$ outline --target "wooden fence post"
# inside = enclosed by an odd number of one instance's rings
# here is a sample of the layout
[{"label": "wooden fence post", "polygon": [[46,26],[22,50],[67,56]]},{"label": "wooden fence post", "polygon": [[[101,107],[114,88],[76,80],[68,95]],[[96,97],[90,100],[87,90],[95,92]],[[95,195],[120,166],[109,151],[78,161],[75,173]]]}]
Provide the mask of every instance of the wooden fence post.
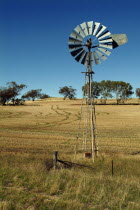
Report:
[{"label": "wooden fence post", "polygon": [[112,177],[114,174],[114,164],[112,159]]},{"label": "wooden fence post", "polygon": [[53,152],[53,165],[54,171],[57,167],[57,159],[58,151],[54,151],[56,152]]}]

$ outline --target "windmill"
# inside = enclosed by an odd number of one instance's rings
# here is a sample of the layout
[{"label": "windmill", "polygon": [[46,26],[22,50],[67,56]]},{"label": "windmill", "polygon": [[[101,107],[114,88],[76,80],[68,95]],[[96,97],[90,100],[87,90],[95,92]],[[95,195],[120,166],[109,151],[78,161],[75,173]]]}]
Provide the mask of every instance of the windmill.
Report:
[{"label": "windmill", "polygon": [[[86,88],[84,96],[86,100],[86,108],[85,121],[83,135],[83,147],[84,151],[86,151],[90,149],[92,158],[94,162],[94,157],[97,152],[98,152],[98,148],[96,134],[96,124],[95,107],[93,95],[92,91],[92,87],[91,87],[93,79],[93,75],[94,73],[92,69],[92,66],[96,64],[101,64],[102,61],[106,60],[111,53],[112,49],[113,49],[121,45],[126,43],[128,40],[126,34],[111,34],[109,30],[108,31],[106,26],[100,24],[99,22],[89,21],[90,22],[85,22],[77,26],[74,29],[71,33],[69,39],[68,44],[71,55],[73,56],[76,61],[86,66],[86,72],[81,72],[85,74],[85,86]],[[77,151],[77,147],[76,145],[76,149]],[[81,113],[82,115],[82,110]],[[77,138],[78,140],[78,135]]]}]

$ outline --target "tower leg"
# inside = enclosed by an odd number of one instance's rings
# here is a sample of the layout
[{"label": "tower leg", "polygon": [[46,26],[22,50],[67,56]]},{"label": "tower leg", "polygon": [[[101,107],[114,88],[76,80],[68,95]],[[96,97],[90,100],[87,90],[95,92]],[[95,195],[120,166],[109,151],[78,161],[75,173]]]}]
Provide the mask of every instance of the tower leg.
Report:
[{"label": "tower leg", "polygon": [[[85,101],[85,105],[82,101],[81,110],[81,119],[79,125],[79,131],[77,137],[77,147],[78,145],[78,140],[80,132],[82,135],[82,128],[83,130],[83,136],[81,140],[84,142],[82,143],[81,141],[80,145],[83,144],[82,148],[80,147],[84,152],[87,152],[91,154],[93,162],[94,162],[95,156],[97,156],[98,146],[97,148],[96,127],[96,123],[95,108],[94,99],[92,89],[92,83],[93,81],[92,74],[94,74],[93,70],[92,72],[92,65],[88,64],[87,67],[87,71],[81,73],[85,73],[85,88],[83,98],[84,103]],[[78,146],[77,149],[78,151]]]}]

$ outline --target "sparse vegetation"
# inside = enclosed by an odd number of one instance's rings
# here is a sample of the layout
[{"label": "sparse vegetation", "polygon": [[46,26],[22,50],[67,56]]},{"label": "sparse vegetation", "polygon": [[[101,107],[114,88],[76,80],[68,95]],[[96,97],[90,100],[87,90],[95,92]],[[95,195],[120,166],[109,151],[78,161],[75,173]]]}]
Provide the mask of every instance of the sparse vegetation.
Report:
[{"label": "sparse vegetation", "polygon": [[[74,153],[75,138],[77,133],[79,121],[79,115],[81,100],[71,100],[54,99],[49,98],[41,101],[33,101],[25,102],[26,106],[0,106],[0,209],[55,209],[139,209],[140,203],[139,199],[140,191],[140,176],[139,165],[140,159],[139,155],[133,155],[130,153],[140,150],[140,137],[139,133],[140,115],[140,111],[139,106],[128,105],[114,106],[96,106],[98,138],[99,144],[99,156],[93,165],[92,160],[83,158],[83,153],[78,153],[75,160]],[[86,168],[76,168],[66,169],[62,168],[56,171],[52,170],[52,154],[54,150],[59,151],[59,159],[76,162],[92,166],[94,170]],[[114,176],[111,175],[111,160],[114,159]],[[117,153],[111,152],[115,150]],[[112,103],[112,100],[107,103]]]},{"label": "sparse vegetation", "polygon": [[72,86],[63,86],[65,87],[60,87],[59,92],[60,95],[61,93],[64,97],[64,100],[67,98],[71,99],[70,100],[75,98],[76,93],[76,89],[72,88]]},{"label": "sparse vegetation", "polygon": [[[131,98],[131,97],[134,92],[133,91],[132,92],[133,88],[130,84],[123,81],[117,81],[103,80],[100,82],[93,81],[91,85],[92,87],[92,95],[95,99],[100,97],[102,103],[106,104],[107,100],[107,99],[116,98],[117,104],[124,104],[124,103],[127,99]],[[82,87],[82,88],[84,95],[88,93],[88,84]],[[136,93],[137,94],[138,90]]]},{"label": "sparse vegetation", "polygon": [[16,82],[12,81],[13,82],[8,82],[7,85],[7,87],[4,87],[0,88],[0,104],[5,105],[7,102],[12,101],[13,104],[15,104],[16,98],[25,87],[28,87],[24,84],[18,85]]},{"label": "sparse vegetation", "polygon": [[21,92],[24,88],[28,88],[27,87],[25,84],[21,84],[19,85],[14,81],[10,82],[8,82],[6,87],[0,87],[0,104],[4,105],[9,104],[9,102],[13,104],[14,105],[23,105],[26,98],[26,100],[32,100],[34,101],[36,99],[45,99],[50,97],[49,95],[42,93],[41,94],[42,89],[37,89],[31,90],[24,94],[21,98],[17,98],[17,96],[19,96]]},{"label": "sparse vegetation", "polygon": [[50,97],[49,95],[45,94],[41,94],[40,97],[40,99],[46,99]]},{"label": "sparse vegetation", "polygon": [[42,89],[33,89],[35,90],[31,90],[27,92],[27,93],[22,96],[23,100],[24,99],[35,101],[33,100],[40,98],[42,94],[41,93]]}]

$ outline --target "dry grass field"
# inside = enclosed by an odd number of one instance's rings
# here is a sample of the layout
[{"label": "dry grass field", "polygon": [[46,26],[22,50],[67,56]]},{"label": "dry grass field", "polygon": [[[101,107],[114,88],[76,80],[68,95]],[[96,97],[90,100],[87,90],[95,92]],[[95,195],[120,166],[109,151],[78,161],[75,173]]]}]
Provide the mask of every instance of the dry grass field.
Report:
[{"label": "dry grass field", "polygon": [[[61,99],[49,99],[40,101],[28,102],[23,106],[0,106],[0,209],[26,209],[30,210],[39,209],[140,209],[140,170],[139,168],[140,158],[139,154],[133,155],[131,154],[140,151],[140,105],[96,105],[97,128],[99,149],[99,156],[94,163],[89,159],[84,159],[81,153],[77,154],[76,160],[74,154],[74,148],[80,117],[80,108],[81,100],[68,100],[64,101]],[[55,171],[51,169],[52,163],[52,155],[53,151],[59,151],[59,159],[71,161],[91,166],[95,169],[76,167],[69,169],[62,168]],[[114,159],[114,176],[111,175],[111,160]],[[113,103],[110,99],[109,103]],[[136,98],[135,100],[131,102],[136,102]]]}]

